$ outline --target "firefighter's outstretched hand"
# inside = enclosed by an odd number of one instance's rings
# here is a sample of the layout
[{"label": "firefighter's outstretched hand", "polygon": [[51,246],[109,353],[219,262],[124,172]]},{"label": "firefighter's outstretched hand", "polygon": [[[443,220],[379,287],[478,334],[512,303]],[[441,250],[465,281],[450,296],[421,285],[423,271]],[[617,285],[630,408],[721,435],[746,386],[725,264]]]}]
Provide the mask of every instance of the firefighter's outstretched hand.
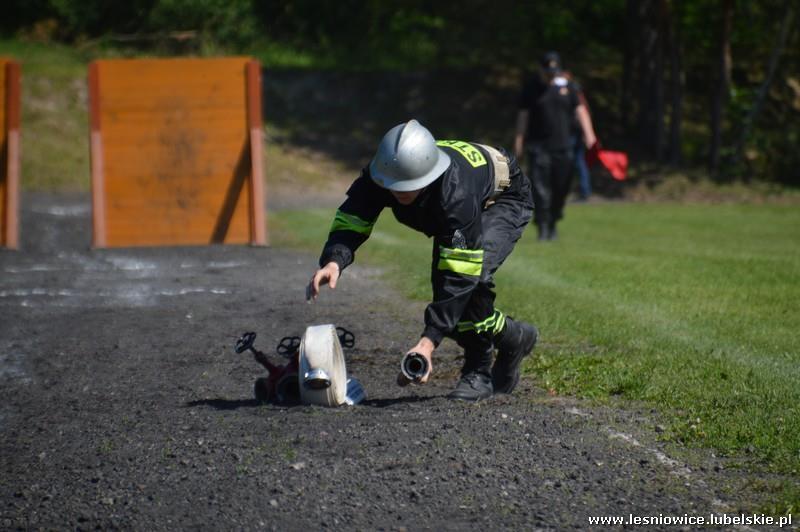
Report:
[{"label": "firefighter's outstretched hand", "polygon": [[320,287],[326,284],[329,284],[331,289],[335,289],[340,275],[340,270],[338,264],[335,262],[330,262],[315,272],[306,288],[306,301],[316,300],[320,292]]},{"label": "firefighter's outstretched hand", "polygon": [[[420,380],[415,382],[417,384],[423,384],[427,383],[432,372],[432,354],[435,349],[434,343],[428,338],[423,336],[415,346],[408,350],[408,353],[417,353],[422,355],[428,362],[428,371]],[[398,386],[406,386],[412,382],[401,372],[398,374],[397,381]]]}]

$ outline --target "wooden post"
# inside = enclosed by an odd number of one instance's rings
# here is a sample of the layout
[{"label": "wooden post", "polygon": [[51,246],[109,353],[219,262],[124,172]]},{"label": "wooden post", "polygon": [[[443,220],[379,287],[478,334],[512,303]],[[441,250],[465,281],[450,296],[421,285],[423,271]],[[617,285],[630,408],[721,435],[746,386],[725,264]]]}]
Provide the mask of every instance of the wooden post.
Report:
[{"label": "wooden post", "polygon": [[88,77],[90,136],[90,147],[93,218],[92,216],[93,231],[92,246],[96,248],[106,246],[106,228],[104,179],[103,170],[103,157],[100,112],[101,107],[99,80],[99,66],[96,61],[89,65]]},{"label": "wooden post", "polygon": [[7,143],[6,192],[5,202],[6,220],[5,245],[11,249],[18,249],[19,241],[18,208],[20,169],[20,133],[21,119],[20,64],[12,61],[5,64],[6,92],[6,121]]},{"label": "wooden post", "polygon": [[252,60],[246,64],[248,122],[251,158],[251,230],[251,244],[261,246],[268,245],[267,231],[264,202],[265,198],[264,185],[263,150],[262,108],[261,103],[262,91],[260,65],[258,61]]}]

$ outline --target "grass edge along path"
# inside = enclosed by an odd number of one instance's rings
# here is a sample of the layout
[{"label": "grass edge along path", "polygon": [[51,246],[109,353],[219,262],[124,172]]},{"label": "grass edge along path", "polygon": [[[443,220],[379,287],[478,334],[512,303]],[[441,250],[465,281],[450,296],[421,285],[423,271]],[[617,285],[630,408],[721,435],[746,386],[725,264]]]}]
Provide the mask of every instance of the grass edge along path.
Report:
[{"label": "grass edge along path", "polygon": [[[723,456],[742,457],[752,467],[797,479],[800,466],[800,316],[796,302],[800,299],[800,213],[795,207],[774,205],[703,205],[609,203],[572,206],[561,228],[561,241],[543,244],[535,241],[535,230],[528,230],[498,276],[498,307],[510,314],[536,323],[542,329],[542,341],[524,369],[553,392],[598,400],[633,400],[659,408],[669,426],[665,436],[685,443],[712,448]],[[384,266],[403,292],[421,301],[429,298],[430,243],[422,236],[398,224],[388,211],[381,216],[369,241],[358,251],[358,260]],[[278,244],[318,251],[325,239],[333,214],[332,209],[277,212]],[[775,513],[796,512],[800,507],[800,483],[789,480],[777,488]]]}]

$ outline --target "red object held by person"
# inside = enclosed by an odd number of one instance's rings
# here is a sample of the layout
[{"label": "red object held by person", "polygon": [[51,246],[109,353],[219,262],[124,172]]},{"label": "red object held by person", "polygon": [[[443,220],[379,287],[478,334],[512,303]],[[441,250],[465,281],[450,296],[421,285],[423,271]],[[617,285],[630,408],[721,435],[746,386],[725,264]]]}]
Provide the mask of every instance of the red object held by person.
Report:
[{"label": "red object held by person", "polygon": [[586,153],[585,157],[587,162],[590,166],[599,164],[606,168],[611,175],[616,180],[621,181],[626,180],[628,164],[628,155],[624,152],[607,150],[603,149],[598,141]]}]

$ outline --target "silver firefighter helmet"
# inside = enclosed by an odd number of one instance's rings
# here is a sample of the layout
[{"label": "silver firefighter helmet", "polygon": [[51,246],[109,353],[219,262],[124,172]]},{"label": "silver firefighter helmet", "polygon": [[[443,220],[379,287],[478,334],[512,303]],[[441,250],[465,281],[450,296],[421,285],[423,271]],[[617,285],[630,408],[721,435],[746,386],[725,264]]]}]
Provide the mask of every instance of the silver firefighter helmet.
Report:
[{"label": "silver firefighter helmet", "polygon": [[432,134],[418,122],[413,119],[406,123],[395,126],[385,134],[369,167],[372,179],[380,186],[393,191],[404,192],[422,189],[443,174],[450,164],[450,157],[437,146]]}]

